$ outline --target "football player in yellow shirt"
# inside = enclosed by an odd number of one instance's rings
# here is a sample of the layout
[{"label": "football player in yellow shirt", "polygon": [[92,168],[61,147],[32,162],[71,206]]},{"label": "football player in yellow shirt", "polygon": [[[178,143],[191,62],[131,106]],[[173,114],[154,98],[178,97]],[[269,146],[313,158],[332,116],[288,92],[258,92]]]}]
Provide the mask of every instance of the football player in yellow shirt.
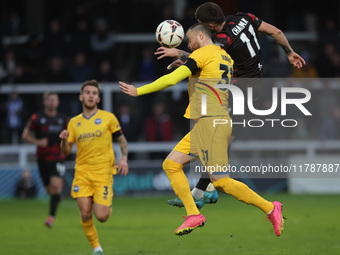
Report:
[{"label": "football player in yellow shirt", "polygon": [[[96,80],[87,81],[81,86],[79,98],[83,106],[83,112],[77,116],[73,117],[68,124],[67,130],[63,130],[60,134],[61,142],[61,149],[66,156],[71,152],[73,144],[76,143],[77,147],[77,152],[74,177],[71,194],[77,201],[81,214],[81,224],[87,238],[94,250],[93,254],[104,254],[100,245],[97,232],[92,219],[92,211],[99,222],[104,222],[108,220],[111,214],[112,209],[113,187],[113,174],[119,173],[125,176],[128,172],[127,156],[128,154],[127,142],[121,130],[120,124],[114,114],[98,109],[97,105],[100,100],[100,86]],[[116,168],[115,158],[112,146],[112,138],[116,139],[120,147],[121,157]]]},{"label": "football player in yellow shirt", "polygon": [[[190,77],[189,83],[194,82],[194,86],[190,86],[190,90],[193,89],[196,91],[189,91],[190,99],[190,104],[186,111],[185,117],[195,120],[196,123],[192,130],[181,140],[167,157],[163,163],[163,168],[166,173],[175,192],[183,203],[188,216],[185,221],[175,232],[176,235],[182,235],[187,234],[196,228],[204,225],[206,220],[199,211],[190,192],[190,187],[187,179],[183,171],[183,165],[189,163],[191,158],[190,154],[197,154],[203,165],[208,167],[215,166],[228,166],[227,152],[229,144],[224,141],[228,141],[231,134],[231,127],[219,124],[213,125],[215,119],[230,119],[227,109],[228,108],[227,95],[225,91],[218,89],[213,85],[209,84],[209,80],[214,84],[218,80],[223,83],[229,82],[226,78],[231,78],[233,61],[227,53],[218,46],[212,43],[210,30],[204,24],[196,24],[189,28],[187,32],[188,46],[193,52],[189,57],[186,63],[171,73],[161,77],[154,82],[138,88],[123,82],[119,82],[123,92],[131,96],[138,96],[161,90],[176,84],[186,78]],[[253,205],[257,207],[267,214],[275,210],[273,203],[264,199],[253,191],[246,185],[238,181],[231,179],[228,172],[219,171],[213,172],[209,172],[211,181],[216,189],[233,196],[242,202]],[[205,115],[201,110],[202,100],[202,90],[206,90],[206,100],[207,110]],[[276,210],[277,220],[281,220],[282,216],[281,211]]]}]

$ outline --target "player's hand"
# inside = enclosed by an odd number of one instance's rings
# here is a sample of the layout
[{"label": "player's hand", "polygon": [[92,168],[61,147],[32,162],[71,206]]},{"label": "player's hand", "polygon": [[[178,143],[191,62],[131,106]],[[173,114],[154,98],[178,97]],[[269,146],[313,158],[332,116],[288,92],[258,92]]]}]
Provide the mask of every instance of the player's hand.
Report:
[{"label": "player's hand", "polygon": [[68,141],[67,140],[69,136],[69,132],[66,130],[62,130],[59,136],[60,139],[64,141]]},{"label": "player's hand", "polygon": [[125,156],[121,156],[120,160],[117,166],[116,165],[117,170],[117,174],[123,175],[125,176],[127,175],[129,170],[127,162],[127,158]]},{"label": "player's hand", "polygon": [[137,92],[137,88],[135,86],[127,84],[123,82],[119,81],[120,86],[118,87],[121,88],[124,93],[134,97],[137,97],[138,96]]},{"label": "player's hand", "polygon": [[44,138],[37,140],[37,146],[43,148],[47,147],[48,143],[48,138],[44,137],[46,138]]},{"label": "player's hand", "polygon": [[159,55],[157,59],[161,59],[165,57],[178,57],[179,53],[178,55],[179,50],[175,48],[169,48],[163,47],[159,47],[154,54],[157,55]]},{"label": "player's hand", "polygon": [[181,59],[177,59],[171,63],[167,68],[169,70],[173,68],[174,67],[178,67],[184,64],[185,62],[184,63]]},{"label": "player's hand", "polygon": [[291,65],[292,63],[293,67],[298,68],[298,69],[302,68],[302,66],[306,64],[305,60],[298,54],[293,51],[293,52],[288,55],[287,56],[290,63]]}]

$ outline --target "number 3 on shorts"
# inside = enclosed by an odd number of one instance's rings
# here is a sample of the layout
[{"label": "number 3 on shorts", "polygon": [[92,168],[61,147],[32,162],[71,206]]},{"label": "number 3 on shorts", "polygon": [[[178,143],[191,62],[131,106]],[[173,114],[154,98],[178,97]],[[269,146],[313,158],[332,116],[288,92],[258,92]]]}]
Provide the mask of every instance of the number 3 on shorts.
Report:
[{"label": "number 3 on shorts", "polygon": [[103,186],[104,190],[103,194],[104,196],[108,195],[109,191],[108,193],[108,186]]}]

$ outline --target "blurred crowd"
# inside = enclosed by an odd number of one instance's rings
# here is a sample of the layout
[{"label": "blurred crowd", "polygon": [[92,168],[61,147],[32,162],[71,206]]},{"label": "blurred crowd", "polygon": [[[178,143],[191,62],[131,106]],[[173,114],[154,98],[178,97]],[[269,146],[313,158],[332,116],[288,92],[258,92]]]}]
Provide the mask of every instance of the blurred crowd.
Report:
[{"label": "blurred crowd", "polygon": [[[0,42],[0,84],[46,84],[51,87],[55,83],[80,83],[93,78],[101,82],[116,82],[120,80],[135,82],[148,82],[168,72],[166,67],[172,59],[157,60],[153,53],[158,47],[158,43],[125,43],[117,42],[117,35],[125,33],[153,33],[158,24],[165,19],[177,19],[185,29],[196,22],[194,15],[195,7],[206,1],[182,0],[177,1],[143,0],[120,1],[116,0],[80,1],[41,1],[44,5],[43,25],[39,33],[33,32],[27,21],[29,13],[26,5],[28,1],[2,1]],[[333,8],[314,2],[300,1],[296,3],[290,0],[283,6],[276,6],[270,1],[263,0],[255,1],[248,0],[244,1],[221,0],[216,2],[223,8],[226,14],[232,14],[238,11],[250,12],[285,31],[309,32],[317,38],[290,42],[293,48],[305,58],[307,64],[300,70],[293,70],[282,55],[282,51],[267,37],[261,35],[265,77],[330,78],[340,77],[340,56],[339,17],[337,12],[340,3],[333,3]],[[189,124],[181,117],[187,103],[187,94],[160,93],[163,95],[150,96],[134,101],[121,96],[114,95],[114,113],[118,116],[127,135],[128,140],[165,141],[177,140],[188,130]],[[340,115],[339,90],[331,91],[326,83],[321,90],[313,93],[314,102],[318,102],[316,109],[318,113],[317,119],[309,120],[301,119],[301,124],[292,132],[267,132],[265,136],[251,131],[247,132],[239,139],[275,139],[279,138],[306,139],[340,139]],[[41,95],[22,95],[15,93],[0,95],[0,121],[7,124],[1,126],[0,143],[20,143],[21,132],[29,116],[41,107]],[[61,109],[70,115],[74,115],[80,110],[79,105],[72,107],[73,111],[62,103],[68,95],[61,95]],[[179,47],[186,49],[185,42]],[[268,12],[268,8],[272,9],[272,13]]]}]

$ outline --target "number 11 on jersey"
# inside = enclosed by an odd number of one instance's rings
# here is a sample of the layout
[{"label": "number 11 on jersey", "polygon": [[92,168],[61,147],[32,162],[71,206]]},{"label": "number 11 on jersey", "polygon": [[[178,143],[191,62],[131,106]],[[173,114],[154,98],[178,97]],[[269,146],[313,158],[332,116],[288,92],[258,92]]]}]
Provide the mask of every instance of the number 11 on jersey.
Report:
[{"label": "number 11 on jersey", "polygon": [[[241,39],[243,43],[246,43],[248,50],[252,58],[253,57],[256,55],[256,54],[251,44],[250,40],[244,32],[240,35],[240,39]],[[258,50],[260,50],[260,46],[257,39],[254,29],[252,25],[250,25],[248,29],[248,30],[253,37]]]}]

